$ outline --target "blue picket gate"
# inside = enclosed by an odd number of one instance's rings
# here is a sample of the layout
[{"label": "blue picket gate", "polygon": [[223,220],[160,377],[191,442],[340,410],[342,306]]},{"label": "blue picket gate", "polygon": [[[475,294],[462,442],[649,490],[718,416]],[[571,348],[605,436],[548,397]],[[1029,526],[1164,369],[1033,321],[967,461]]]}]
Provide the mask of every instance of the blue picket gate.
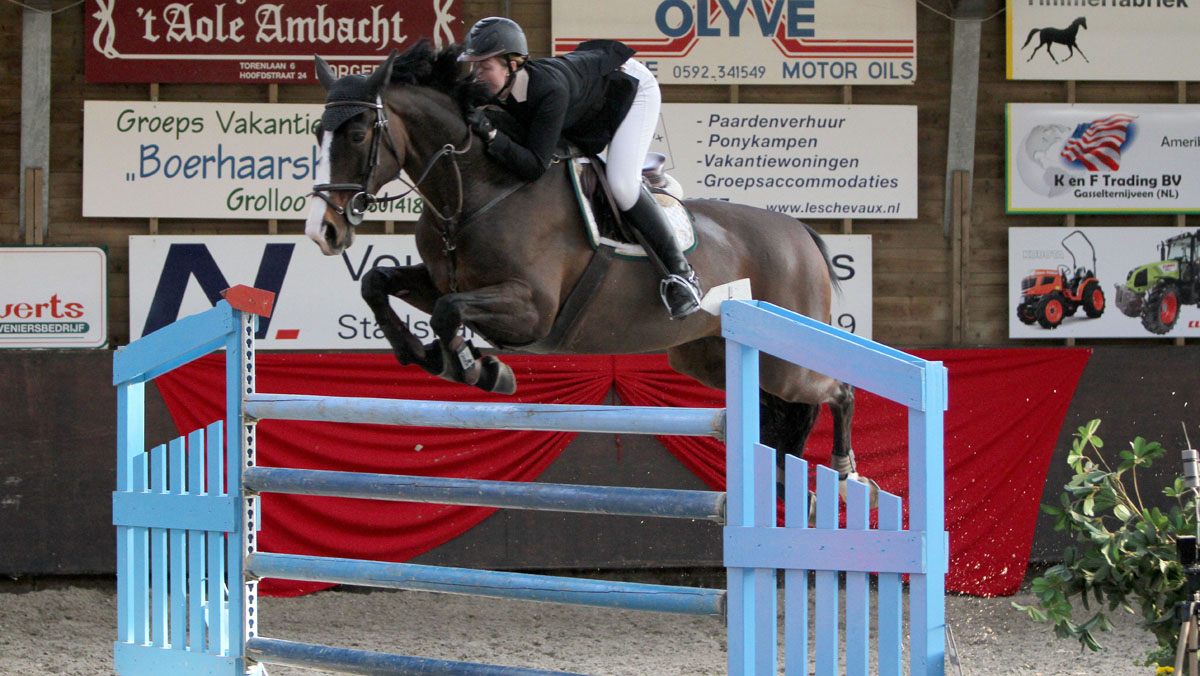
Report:
[{"label": "blue picket gate", "polygon": [[[360,674],[454,674],[530,676],[555,672],[444,661],[299,643],[258,636],[257,579],[271,577],[724,617],[728,623],[729,675],[772,676],[778,671],[777,571],[784,571],[785,674],[867,675],[870,655],[876,655],[878,674],[901,674],[906,652],[911,675],[944,672],[944,579],[948,558],[943,516],[942,416],[947,404],[945,368],[764,303],[729,300],[721,309],[727,347],[727,409],[707,409],[451,403],[268,394],[255,392],[254,340],[257,318],[222,301],[210,311],[185,318],[116,352],[113,383],[118,387],[118,469],[112,509],[118,538],[118,638],[113,647],[117,674],[262,674],[261,664],[281,664]],[[374,561],[300,556],[258,551],[256,533],[262,492],[713,520],[723,523],[727,590],[624,583]],[[255,424],[263,418],[452,427],[707,436],[726,440],[727,492],[512,483],[258,467],[255,461]],[[810,527],[806,466],[799,458],[788,461],[786,525],[776,526],[774,451],[758,443],[758,367],[760,351],[786,359],[909,406],[909,528],[902,528],[900,498],[880,493],[878,529],[869,529],[869,489],[853,481],[846,487],[846,527],[840,529],[837,473],[818,467],[814,522]],[[144,382],[222,347],[226,352],[226,418],[161,446],[145,449]],[[908,642],[904,640],[901,575],[909,574]],[[845,571],[845,627],[839,626],[839,571]],[[816,626],[814,654],[808,653],[809,625]],[[810,575],[815,596],[814,617],[809,617]],[[868,580],[879,575],[873,604]],[[874,616],[877,636],[872,650],[869,631]]]}]

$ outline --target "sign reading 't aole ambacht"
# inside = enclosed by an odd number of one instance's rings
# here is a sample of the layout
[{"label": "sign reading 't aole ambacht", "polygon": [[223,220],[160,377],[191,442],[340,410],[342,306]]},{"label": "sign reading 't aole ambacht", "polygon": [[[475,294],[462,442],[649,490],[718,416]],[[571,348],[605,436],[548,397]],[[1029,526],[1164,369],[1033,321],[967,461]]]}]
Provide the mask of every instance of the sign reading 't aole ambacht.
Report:
[{"label": "sign reading 't aole ambacht", "polygon": [[314,81],[313,53],[326,57],[337,75],[370,71],[394,48],[403,50],[422,37],[431,37],[439,46],[456,41],[462,32],[461,0],[324,0],[320,2],[270,2],[266,0],[182,3],[169,0],[85,0],[85,80],[90,83],[301,83]]}]

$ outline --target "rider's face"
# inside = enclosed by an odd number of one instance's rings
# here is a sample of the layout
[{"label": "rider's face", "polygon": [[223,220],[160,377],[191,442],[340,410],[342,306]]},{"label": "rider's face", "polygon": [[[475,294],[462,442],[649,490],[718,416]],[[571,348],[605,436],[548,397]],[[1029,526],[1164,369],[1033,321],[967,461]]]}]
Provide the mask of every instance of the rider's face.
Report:
[{"label": "rider's face", "polygon": [[476,63],[473,67],[473,76],[476,81],[484,84],[494,96],[503,88],[508,76],[508,62],[502,57],[493,57]]}]

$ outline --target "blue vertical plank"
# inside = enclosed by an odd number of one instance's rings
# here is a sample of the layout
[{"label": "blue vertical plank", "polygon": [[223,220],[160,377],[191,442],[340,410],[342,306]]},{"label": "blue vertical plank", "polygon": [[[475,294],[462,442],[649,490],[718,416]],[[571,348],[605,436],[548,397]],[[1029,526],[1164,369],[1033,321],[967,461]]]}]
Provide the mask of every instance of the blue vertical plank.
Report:
[{"label": "blue vertical plank", "polygon": [[[879,676],[901,676],[903,663],[902,646],[903,602],[901,573],[885,573],[878,576],[878,664]],[[898,496],[880,491],[878,502],[879,529],[885,531],[902,531],[902,501]]]},{"label": "blue vertical plank", "polygon": [[[785,654],[785,676],[808,676],[808,585],[809,571],[796,567],[800,561],[786,561],[785,568],[784,648]],[[797,456],[787,455],[785,461],[785,524],[787,528],[808,528],[809,514],[808,464]]]},{"label": "blue vertical plank", "polygon": [[[149,548],[150,529],[142,527],[133,528],[134,534],[132,592],[132,602],[134,606],[134,630],[133,643],[140,645],[150,645],[150,601],[149,597],[150,583]],[[148,483],[148,455],[143,452],[133,457],[132,465],[131,490],[135,493],[146,493]]]},{"label": "blue vertical plank", "polygon": [[[226,534],[218,532],[208,532],[207,537],[207,582],[205,614],[208,639],[207,653],[221,655],[227,654],[227,637],[224,629],[228,625],[224,597],[224,583]],[[223,423],[219,421],[208,428],[207,449],[208,495],[225,495],[223,484],[225,465]]]},{"label": "blue vertical plank", "polygon": [[[116,492],[130,492],[134,489],[132,483],[134,458],[142,453],[144,448],[144,383],[125,383],[117,387],[117,439]],[[137,528],[117,526],[117,641],[127,643],[133,642],[134,615],[131,585],[135,577],[133,554]]]},{"label": "blue vertical plank", "polygon": [[[205,534],[201,531],[188,531],[188,567],[187,571],[188,587],[187,593],[188,603],[189,640],[188,645],[189,650],[202,653],[205,649],[204,589],[205,579]],[[188,437],[188,492],[193,495],[205,495],[205,471],[206,443],[204,430],[197,430]]]},{"label": "blue vertical plank", "polygon": [[[150,528],[150,576],[152,600],[151,617],[152,624],[151,641],[153,645],[164,647],[168,645],[167,625],[168,621],[167,595],[168,585],[168,547],[167,528]],[[167,470],[166,445],[160,445],[153,448],[150,453],[150,493],[167,493]]]},{"label": "blue vertical plank", "polygon": [[[755,668],[756,674],[775,675],[778,667],[778,608],[777,573],[775,568],[754,568],[754,588],[757,616],[755,621],[758,649]],[[753,457],[753,475],[752,482],[754,513],[753,523],[756,528],[768,529],[777,527],[778,520],[777,497],[777,468],[774,449],[755,442]]]},{"label": "blue vertical plank", "polygon": [[943,412],[946,407],[946,369],[938,362],[928,362],[925,369],[925,398],[923,410],[909,409],[909,476],[910,530],[925,533],[927,575],[910,575],[910,673],[914,676],[943,676],[945,655],[944,594],[946,559],[944,517],[944,503]]},{"label": "blue vertical plank", "polygon": [[[839,604],[838,571],[815,571],[816,604],[815,608],[816,618],[815,664],[817,676],[839,676]],[[839,509],[838,500],[838,473],[824,466],[818,466],[817,471],[817,505],[816,528],[827,530],[836,530],[838,526]]]},{"label": "blue vertical plank", "polygon": [[[846,593],[845,613],[846,621],[846,676],[867,676],[869,671],[870,643],[869,635],[871,609],[868,576],[866,572],[846,572]],[[846,530],[869,530],[870,488],[865,483],[847,479],[846,484]]]},{"label": "blue vertical plank", "polygon": [[[186,649],[187,613],[186,582],[186,571],[187,557],[186,544],[187,532],[183,529],[174,528],[169,530],[170,562],[170,577],[168,601],[170,608],[170,645],[177,650]],[[168,461],[168,481],[170,493],[180,495],[185,494],[187,490],[186,479],[186,452],[185,439],[181,437],[170,442]],[[192,442],[196,433],[194,431],[187,441]]]},{"label": "blue vertical plank", "polygon": [[[759,439],[758,383],[759,357],[757,350],[730,340],[726,340],[726,447],[727,527],[747,527],[753,525],[753,507],[749,471],[751,464],[753,446]],[[728,615],[728,672],[730,676],[773,676],[774,672],[756,674],[756,659],[761,647],[756,643],[760,632],[754,624],[755,617],[754,570],[735,567],[727,567]],[[775,637],[771,637],[771,648],[775,643]]]}]

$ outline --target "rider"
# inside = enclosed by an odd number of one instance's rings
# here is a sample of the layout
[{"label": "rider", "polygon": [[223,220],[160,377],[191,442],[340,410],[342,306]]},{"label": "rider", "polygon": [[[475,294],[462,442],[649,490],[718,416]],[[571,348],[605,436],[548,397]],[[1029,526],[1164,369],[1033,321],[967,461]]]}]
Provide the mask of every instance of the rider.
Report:
[{"label": "rider", "polygon": [[547,170],[560,138],[566,138],[591,155],[608,146],[606,173],[614,200],[627,221],[639,230],[668,273],[659,289],[673,319],[680,319],[699,309],[700,291],[698,279],[676,242],[667,219],[651,193],[642,185],[641,167],[653,136],[662,100],[656,78],[643,64],[632,58],[634,49],[613,40],[592,40],[581,44],[574,52],[560,57],[529,60],[526,37],[518,24],[506,18],[490,17],[478,21],[468,33],[459,60],[472,63],[473,78],[487,87],[496,103],[526,127],[526,140],[523,144],[496,128],[480,108],[468,114],[469,125],[486,141],[488,154],[525,180],[535,180]]}]

